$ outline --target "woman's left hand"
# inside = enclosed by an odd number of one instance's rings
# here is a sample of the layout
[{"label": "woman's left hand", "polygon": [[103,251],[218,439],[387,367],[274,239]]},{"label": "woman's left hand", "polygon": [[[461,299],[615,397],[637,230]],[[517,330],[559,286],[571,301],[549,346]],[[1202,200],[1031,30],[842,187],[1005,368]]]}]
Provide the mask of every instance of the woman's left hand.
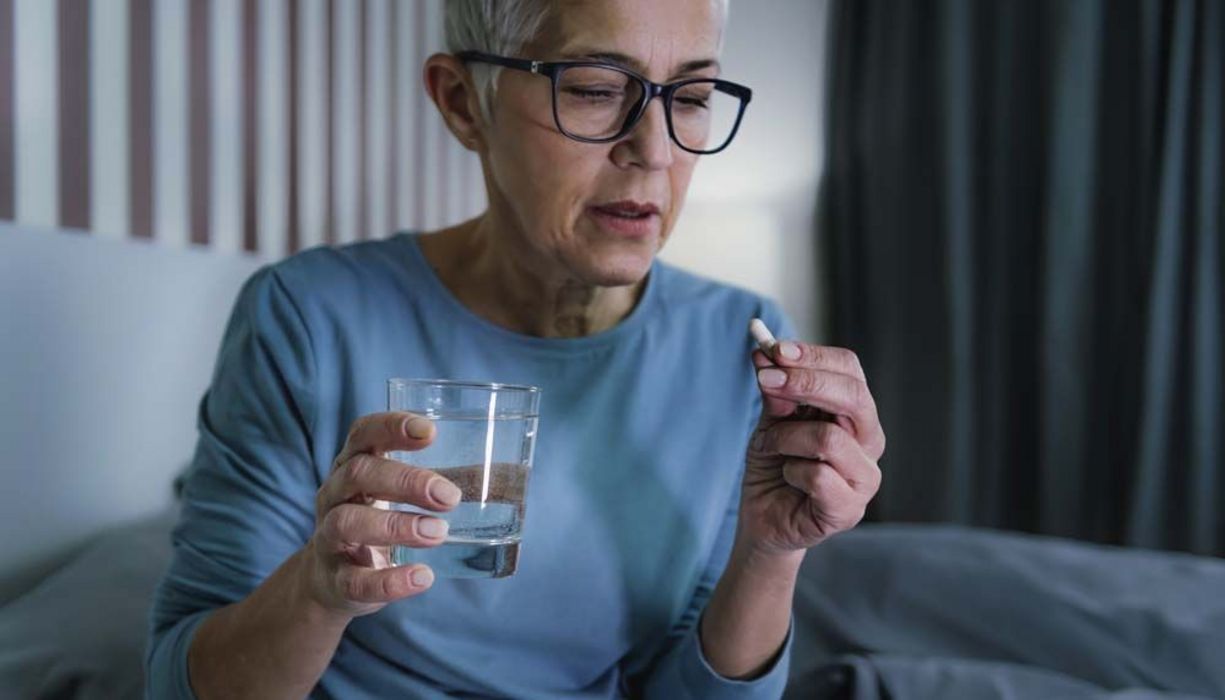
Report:
[{"label": "woman's left hand", "polygon": [[863,370],[855,353],[845,349],[783,341],[774,346],[770,357],[759,350],[752,354],[763,399],[762,417],[750,440],[742,493],[738,539],[754,550],[766,554],[780,554],[808,549],[837,533],[854,527],[863,517],[867,505],[880,488],[881,472],[877,463],[885,449],[885,437]]}]

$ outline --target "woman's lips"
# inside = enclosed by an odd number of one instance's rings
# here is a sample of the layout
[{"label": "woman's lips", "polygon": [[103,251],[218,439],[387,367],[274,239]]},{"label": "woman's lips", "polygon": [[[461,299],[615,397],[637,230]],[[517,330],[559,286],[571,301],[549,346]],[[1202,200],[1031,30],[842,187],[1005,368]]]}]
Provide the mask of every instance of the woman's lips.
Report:
[{"label": "woman's lips", "polygon": [[655,213],[632,213],[625,210],[600,207],[588,207],[587,213],[603,230],[618,235],[631,238],[645,238],[657,232],[659,225],[659,215]]}]

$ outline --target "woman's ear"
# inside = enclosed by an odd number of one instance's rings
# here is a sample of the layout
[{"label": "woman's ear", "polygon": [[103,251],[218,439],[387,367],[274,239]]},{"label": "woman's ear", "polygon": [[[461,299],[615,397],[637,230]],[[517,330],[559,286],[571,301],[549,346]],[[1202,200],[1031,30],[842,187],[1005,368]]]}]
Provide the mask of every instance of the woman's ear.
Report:
[{"label": "woman's ear", "polygon": [[450,54],[438,53],[428,57],[424,67],[424,77],[426,90],[437,107],[447,126],[465,148],[481,154],[485,150],[484,131],[485,123],[477,93],[470,74],[461,60]]}]

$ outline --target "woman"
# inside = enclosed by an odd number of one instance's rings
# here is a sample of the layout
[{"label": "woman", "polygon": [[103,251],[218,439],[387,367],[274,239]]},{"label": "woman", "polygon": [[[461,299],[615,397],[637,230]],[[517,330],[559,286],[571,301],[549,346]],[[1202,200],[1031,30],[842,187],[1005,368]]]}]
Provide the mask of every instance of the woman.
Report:
[{"label": "woman", "polygon": [[[148,670],[151,696],[219,697],[384,696],[645,697],[777,697],[786,681],[793,586],[806,549],[857,523],[879,484],[884,439],[862,371],[850,352],[789,341],[750,356],[746,322],[757,315],[785,336],[791,328],[772,302],[671,269],[653,259],[670,234],[698,157],[730,142],[749,90],[716,80],[726,4],[710,0],[627,0],[556,4],[525,0],[447,4],[448,53],[426,62],[425,85],[453,134],[481,157],[490,204],[483,216],[444,231],[306,252],[257,273],[240,294],[200,416],[200,439],[176,537],[176,560],[158,592]],[[385,546],[436,547],[446,534],[441,519],[377,509],[375,497],[444,512],[456,504],[456,488],[437,474],[383,458],[383,453],[428,446],[434,429],[425,418],[381,412],[386,377],[446,377],[540,385],[544,393],[518,573],[499,581],[435,580],[427,566],[385,567]]]}]

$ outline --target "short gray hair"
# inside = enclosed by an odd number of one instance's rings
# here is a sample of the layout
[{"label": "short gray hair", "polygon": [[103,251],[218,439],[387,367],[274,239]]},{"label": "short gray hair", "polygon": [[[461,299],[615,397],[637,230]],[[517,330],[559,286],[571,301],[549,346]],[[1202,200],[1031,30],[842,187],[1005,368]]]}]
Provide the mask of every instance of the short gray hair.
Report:
[{"label": "short gray hair", "polygon": [[[504,56],[515,56],[539,33],[550,8],[557,3],[548,0],[445,0],[445,40],[448,51],[454,54],[463,51],[477,51]],[[501,67],[480,63],[473,63],[468,65],[474,79],[483,116],[488,121],[491,116],[491,104]],[[728,11],[728,0],[713,0],[719,5],[726,25]],[[723,41],[720,35],[720,50]]]},{"label": "short gray hair", "polygon": [[[445,38],[448,51],[455,53],[470,50],[505,56],[514,56],[539,33],[551,3],[547,0],[445,0]],[[472,62],[469,66],[475,82],[482,112],[487,121],[490,117],[490,104],[501,67]]]}]

